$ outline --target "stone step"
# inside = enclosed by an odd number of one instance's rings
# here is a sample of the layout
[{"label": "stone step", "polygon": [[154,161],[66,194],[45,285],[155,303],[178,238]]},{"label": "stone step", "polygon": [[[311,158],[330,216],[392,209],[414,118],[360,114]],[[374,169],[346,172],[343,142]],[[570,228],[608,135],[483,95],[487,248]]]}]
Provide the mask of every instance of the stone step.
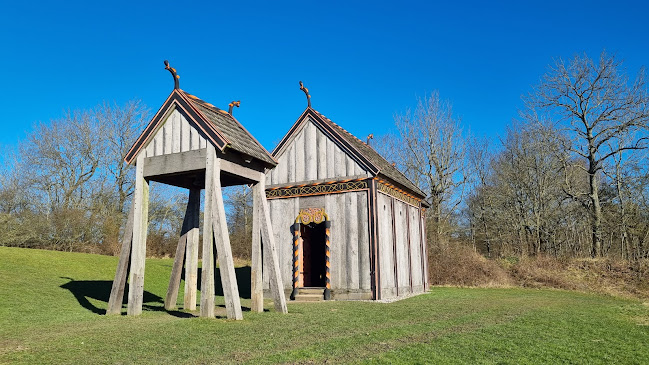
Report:
[{"label": "stone step", "polygon": [[325,287],[306,287],[304,288],[298,288],[298,294],[316,294],[323,295]]},{"label": "stone step", "polygon": [[300,302],[307,302],[324,301],[324,297],[323,294],[299,294],[295,296],[295,301]]}]

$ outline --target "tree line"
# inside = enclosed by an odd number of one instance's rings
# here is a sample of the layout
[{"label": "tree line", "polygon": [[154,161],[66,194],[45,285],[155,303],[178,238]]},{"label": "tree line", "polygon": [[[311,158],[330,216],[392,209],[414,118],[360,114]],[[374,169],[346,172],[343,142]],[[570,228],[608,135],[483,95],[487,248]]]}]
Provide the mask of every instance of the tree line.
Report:
[{"label": "tree line", "polygon": [[[647,130],[649,123],[649,100],[643,69],[630,79],[620,59],[603,51],[596,60],[582,54],[566,61],[559,58],[524,98],[519,115],[496,140],[472,136],[452,110],[452,105],[436,92],[419,99],[413,109],[395,116],[395,133],[386,135],[375,147],[426,193],[428,237],[431,252],[442,250],[449,245],[467,245],[489,257],[551,255],[559,257],[609,257],[636,260],[649,257],[649,168],[647,164]],[[0,187],[0,243],[13,246],[93,251],[110,254],[118,253],[120,229],[123,225],[133,191],[133,173],[122,159],[149,119],[148,111],[138,100],[121,105],[102,104],[89,111],[67,112],[62,119],[36,124],[26,139],[15,148],[6,148]],[[153,183],[151,192],[148,252],[152,255],[173,255],[187,198],[185,192]],[[251,212],[250,188],[244,186],[225,189],[229,227],[234,255],[245,259],[250,256]]]},{"label": "tree line", "polygon": [[386,136],[387,156],[396,162],[409,177],[425,190],[429,205],[429,235],[435,250],[450,242],[469,244],[489,257],[525,256],[545,254],[561,257],[611,257],[633,260],[649,257],[649,168],[647,164],[647,130],[649,123],[649,100],[643,69],[631,80],[616,57],[603,52],[594,60],[583,54],[566,61],[558,59],[532,90],[523,97],[524,107],[497,142],[470,136],[452,110],[449,102],[442,100],[437,93],[419,100],[415,109],[395,117],[397,134]]},{"label": "tree line", "polygon": [[[124,156],[148,121],[148,110],[140,101],[134,100],[121,105],[104,103],[90,110],[66,112],[60,119],[35,124],[27,137],[12,148],[4,147],[4,160],[0,181],[0,244],[10,246],[52,249],[70,251],[85,251],[112,254],[119,252],[119,235],[129,209],[131,196],[134,189],[134,176],[129,166],[124,163]],[[183,207],[182,197],[166,192],[162,187],[152,190],[150,209],[151,224],[150,229],[153,255],[163,241],[170,240],[170,231],[175,231],[182,217],[178,218]]]}]

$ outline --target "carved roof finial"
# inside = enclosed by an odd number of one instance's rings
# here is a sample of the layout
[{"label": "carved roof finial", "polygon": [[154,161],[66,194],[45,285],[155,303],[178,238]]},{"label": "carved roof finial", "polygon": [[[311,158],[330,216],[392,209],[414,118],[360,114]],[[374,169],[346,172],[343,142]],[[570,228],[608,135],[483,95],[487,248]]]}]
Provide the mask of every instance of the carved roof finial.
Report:
[{"label": "carved roof finial", "polygon": [[238,101],[233,101],[227,105],[229,105],[229,109],[228,112],[231,116],[232,115],[233,109],[234,106],[239,107],[240,107],[240,100]]},{"label": "carved roof finial", "polygon": [[370,140],[373,139],[374,139],[374,135],[373,134],[369,134],[367,137],[367,141],[366,144],[368,145],[370,144]]},{"label": "carved roof finial", "polygon": [[301,90],[305,93],[306,97],[307,97],[308,107],[311,107],[311,101],[310,99],[311,97],[309,93],[308,88],[304,87],[303,82],[301,81],[299,81],[300,89]]},{"label": "carved roof finial", "polygon": [[174,79],[174,89],[179,89],[179,75],[177,75],[175,68],[170,67],[168,60],[164,60],[165,68],[167,70],[171,73]]}]

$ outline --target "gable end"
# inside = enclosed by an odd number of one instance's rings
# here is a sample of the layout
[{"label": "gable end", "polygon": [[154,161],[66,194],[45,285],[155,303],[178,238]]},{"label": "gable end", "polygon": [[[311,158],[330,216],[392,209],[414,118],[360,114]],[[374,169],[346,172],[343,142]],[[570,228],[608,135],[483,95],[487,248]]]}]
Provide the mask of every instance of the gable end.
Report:
[{"label": "gable end", "polygon": [[190,124],[204,135],[218,150],[222,151],[228,146],[229,142],[211,123],[207,122],[205,117],[197,110],[192,105],[181,93],[174,89],[165,102],[130,149],[125,158],[125,162],[131,164],[143,148],[151,141],[159,127],[164,122],[169,110],[175,108],[185,116]]}]

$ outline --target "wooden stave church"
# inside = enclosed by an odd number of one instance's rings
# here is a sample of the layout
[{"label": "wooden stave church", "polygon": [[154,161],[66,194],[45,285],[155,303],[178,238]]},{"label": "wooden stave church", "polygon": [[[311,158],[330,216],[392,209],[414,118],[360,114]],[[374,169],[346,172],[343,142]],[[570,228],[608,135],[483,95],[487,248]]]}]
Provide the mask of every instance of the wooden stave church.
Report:
[{"label": "wooden stave church", "polygon": [[[276,238],[279,263],[285,294],[292,299],[306,298],[313,293],[325,299],[348,300],[384,300],[428,291],[428,268],[425,226],[425,194],[372,148],[311,107],[309,91],[304,88],[309,104],[271,154],[279,165],[267,172],[266,191],[273,228]],[[320,234],[319,245],[305,244],[307,230]],[[309,261],[322,261],[322,245],[324,245],[325,267]],[[323,229],[316,230],[317,225],[324,225],[325,238],[321,238]],[[311,247],[320,253],[316,255],[306,252]],[[264,276],[266,292],[270,286]]]}]

